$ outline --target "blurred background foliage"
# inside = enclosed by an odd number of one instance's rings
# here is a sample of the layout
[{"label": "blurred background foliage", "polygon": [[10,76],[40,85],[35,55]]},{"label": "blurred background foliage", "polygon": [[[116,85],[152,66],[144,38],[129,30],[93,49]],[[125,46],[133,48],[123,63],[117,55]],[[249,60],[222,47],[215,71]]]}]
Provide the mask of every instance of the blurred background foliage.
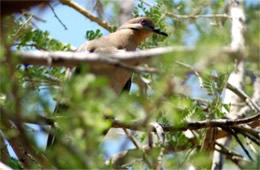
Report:
[{"label": "blurred background foliage", "polygon": [[[104,133],[110,127],[111,123],[103,119],[104,115],[112,116],[121,121],[129,124],[135,120],[141,120],[147,117],[149,122],[156,121],[160,123],[181,126],[188,120],[203,120],[224,117],[223,106],[228,110],[230,105],[222,105],[223,90],[230,72],[234,70],[235,59],[221,52],[221,48],[229,45],[231,41],[230,29],[231,25],[230,20],[225,18],[209,19],[205,18],[193,19],[180,19],[167,16],[167,12],[172,12],[179,15],[191,15],[225,13],[228,7],[224,1],[198,0],[177,1],[173,0],[158,0],[151,7],[137,0],[132,17],[148,16],[155,21],[155,25],[169,34],[167,38],[155,35],[148,39],[140,45],[140,49],[152,48],[160,46],[182,45],[189,47],[196,47],[196,51],[188,52],[175,52],[153,60],[150,65],[157,68],[162,72],[158,75],[140,74],[133,75],[137,79],[141,76],[150,81],[147,91],[147,96],[141,95],[141,90],[136,83],[132,84],[130,94],[124,93],[117,97],[106,85],[107,80],[102,77],[97,77],[91,74],[80,74],[67,81],[65,77],[66,67],[51,67],[27,65],[21,65],[16,57],[4,58],[11,50],[26,50],[67,51],[72,50],[70,44],[66,44],[49,36],[48,30],[42,30],[27,20],[29,16],[15,15],[2,18],[2,29],[3,33],[0,50],[0,60],[1,64],[0,75],[0,102],[2,110],[13,120],[25,122],[38,122],[39,128],[32,128],[34,124],[23,124],[32,147],[39,153],[43,153],[56,168],[105,168],[104,161],[112,156],[108,153],[110,149],[118,151],[124,150],[131,142],[126,140],[122,143],[122,136],[112,140],[115,144],[108,146],[104,138]],[[170,153],[164,157],[163,164],[166,169],[185,169],[192,163],[197,167],[210,169],[210,160],[209,155],[199,152],[199,147],[205,130],[198,130],[195,145],[189,143],[189,138],[182,132],[166,133],[166,139],[174,147],[182,145],[187,146],[184,151]],[[247,69],[259,77],[259,52],[260,46],[259,37],[260,3],[249,3],[245,0],[244,7],[247,20],[245,33]],[[47,149],[39,147],[37,133],[47,133],[49,127],[39,120],[39,115],[57,122],[58,130],[55,145]],[[119,13],[117,1],[104,0],[100,1],[104,11],[110,11],[109,22],[118,25],[117,17]],[[124,165],[130,169],[142,169],[147,168],[146,162],[138,159],[133,161],[129,158]],[[1,134],[8,140],[15,138],[18,132],[13,130],[1,121]],[[86,28],[86,40],[96,39],[103,36],[99,29]],[[201,73],[204,83],[202,88],[191,69],[176,63],[176,61],[188,64],[195,68]],[[6,161],[9,166],[15,169],[22,166],[15,158],[15,154],[11,154],[12,158]],[[133,134],[140,143],[147,144],[147,133]],[[56,114],[53,113],[56,103],[66,103],[67,107]],[[245,79],[245,91],[252,95],[252,85],[249,79]],[[192,98],[203,98],[211,101],[203,106]],[[39,162],[35,161],[30,168],[40,168]],[[159,153],[149,154],[149,160],[157,157]],[[235,167],[231,162],[227,162],[227,167]],[[88,7],[97,12],[93,5]],[[234,142],[233,146],[236,150],[238,145]],[[102,10],[98,13],[102,16]],[[256,164],[252,168],[260,166]]]}]

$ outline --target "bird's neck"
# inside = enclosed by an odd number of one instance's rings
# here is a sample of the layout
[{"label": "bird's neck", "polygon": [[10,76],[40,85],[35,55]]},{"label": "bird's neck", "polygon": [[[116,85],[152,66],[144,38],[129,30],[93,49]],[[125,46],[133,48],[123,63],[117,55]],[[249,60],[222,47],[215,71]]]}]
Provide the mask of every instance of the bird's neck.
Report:
[{"label": "bird's neck", "polygon": [[152,35],[152,32],[144,30],[133,30],[134,32],[134,38],[136,42],[138,45],[147,38]]},{"label": "bird's neck", "polygon": [[122,38],[123,38],[127,39],[125,40],[132,43],[135,47],[136,49],[138,45],[148,37],[152,35],[152,33],[148,31],[144,30],[140,30],[129,28],[123,28],[125,29],[121,29],[117,31],[118,33],[122,34]]}]

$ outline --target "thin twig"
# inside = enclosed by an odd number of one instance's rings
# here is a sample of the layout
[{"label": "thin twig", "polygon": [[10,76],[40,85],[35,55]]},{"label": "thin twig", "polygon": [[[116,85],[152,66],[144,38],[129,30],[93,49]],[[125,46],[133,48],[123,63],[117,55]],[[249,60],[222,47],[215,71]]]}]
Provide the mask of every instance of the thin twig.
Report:
[{"label": "thin twig", "polygon": [[205,88],[203,86],[203,80],[200,74],[200,72],[191,66],[185,63],[178,61],[176,61],[176,63],[189,69],[192,70],[197,77],[199,81],[199,84],[201,88]]},{"label": "thin twig", "polygon": [[[232,17],[226,14],[216,14],[200,15],[180,15],[170,12],[166,12],[166,15],[172,17],[176,19],[190,19],[205,18],[213,19],[216,18],[230,18]],[[150,3],[145,1],[146,0],[139,0],[139,1],[144,3],[146,5],[150,7],[154,7],[154,5]]]},{"label": "thin twig", "polygon": [[233,151],[229,149],[225,146],[217,142],[215,144],[221,148],[222,149],[215,148],[215,151],[217,151],[222,154],[226,155],[226,157],[236,164],[236,165],[242,169],[241,165],[243,160],[243,162],[249,162],[249,160],[245,158],[240,154]]},{"label": "thin twig", "polygon": [[232,129],[228,127],[222,127],[222,129],[226,131],[235,137],[236,140],[244,151],[251,161],[252,160],[253,160],[250,154],[241,141],[238,136],[236,132]]},{"label": "thin twig", "polygon": [[[250,77],[254,77],[250,79],[255,79],[251,81],[253,81],[254,92],[252,97],[252,101],[254,101],[259,107],[260,101],[259,103],[260,99],[260,78],[256,76],[255,76],[252,72]],[[248,106],[243,106],[245,107],[241,108],[238,114],[239,115],[242,117],[249,113],[251,110],[251,108],[247,105]]]},{"label": "thin twig", "polygon": [[[235,126],[234,127],[234,128],[240,130],[238,131],[242,131],[248,133],[252,135],[256,138],[259,138],[260,131],[255,129],[256,128],[252,128],[248,125],[237,125]],[[260,126],[260,121],[258,121],[258,125]]]},{"label": "thin twig", "polygon": [[110,31],[112,31],[114,27],[114,26],[111,25],[106,22],[101,20],[97,17],[93,15],[88,11],[84,8],[78,4],[71,0],[60,0],[61,3],[65,5],[69,6],[73,8],[92,21],[95,22],[102,27]]},{"label": "thin twig", "polygon": [[149,160],[147,154],[143,150],[138,144],[134,137],[126,130],[128,129],[123,128],[123,129],[125,133],[131,141],[132,141],[136,148],[143,152],[143,156],[144,160],[147,164],[149,168],[152,168],[152,165]]},{"label": "thin twig", "polygon": [[178,165],[178,169],[181,168],[182,168],[182,166],[188,158],[191,153],[193,150],[193,148],[191,148],[189,152],[188,150],[188,152],[185,156],[182,162]]},{"label": "thin twig", "polygon": [[22,15],[23,14],[25,16],[31,16],[35,19],[37,20],[45,23],[47,21],[43,19],[27,11],[23,11]]},{"label": "thin twig", "polygon": [[206,18],[212,19],[219,18],[230,18],[232,17],[226,14],[216,14],[200,15],[180,15],[169,12],[166,12],[166,15],[177,19],[191,19]]},{"label": "thin twig", "polygon": [[257,151],[250,140],[246,137],[246,143],[254,154],[257,154],[258,151]]},{"label": "thin twig", "polygon": [[141,2],[150,7],[153,7],[154,5],[144,0],[138,0]]},{"label": "thin twig", "polygon": [[57,15],[54,9],[49,2],[48,5],[53,13],[55,18],[57,19],[59,23],[63,26],[65,30],[69,30],[68,29],[66,26]]},{"label": "thin twig", "polygon": [[[212,100],[205,99],[203,98],[195,97],[191,97],[184,94],[176,94],[176,96],[183,97],[183,98],[191,100],[196,102],[209,104],[212,103]],[[239,103],[235,103],[230,105],[241,106],[245,106],[245,103],[243,102]],[[221,103],[224,104],[229,104],[227,103]]]},{"label": "thin twig", "polygon": [[32,15],[18,28],[18,30],[12,35],[15,37],[25,25],[29,22],[30,22],[31,18],[32,20]]},{"label": "thin twig", "polygon": [[215,142],[215,144],[221,148],[221,149],[229,154],[243,158],[244,157],[240,154],[236,152],[231,150],[218,142]]},{"label": "thin twig", "polygon": [[243,101],[247,103],[247,104],[251,109],[257,113],[260,113],[260,107],[254,102],[252,100],[243,90],[236,87],[229,83],[227,83],[226,87],[240,97]]},{"label": "thin twig", "polygon": [[250,135],[252,135],[252,133],[247,133],[246,131],[235,129],[237,128],[233,128],[233,129],[236,134],[240,134],[239,133],[243,135],[244,137],[248,138],[255,143],[260,146],[259,136],[255,137]]}]

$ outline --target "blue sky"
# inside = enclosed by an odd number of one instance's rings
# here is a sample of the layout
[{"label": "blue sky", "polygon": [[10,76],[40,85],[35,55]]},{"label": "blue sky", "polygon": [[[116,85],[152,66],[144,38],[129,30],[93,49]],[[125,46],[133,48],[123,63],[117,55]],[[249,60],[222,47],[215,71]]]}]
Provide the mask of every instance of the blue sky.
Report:
[{"label": "blue sky", "polygon": [[[47,21],[46,23],[40,22],[36,22],[39,29],[43,30],[47,30],[50,32],[50,36],[65,43],[68,43],[76,47],[80,46],[82,44],[86,41],[85,36],[87,30],[93,30],[100,29],[104,36],[105,35],[109,34],[109,32],[94,22],[91,21],[87,18],[72,8],[65,5],[60,4],[56,5],[54,4],[54,8],[57,15],[66,26],[69,30],[65,30],[64,28],[54,16],[54,15],[50,8],[48,7],[43,11],[38,11],[37,9],[33,9],[32,12],[37,16],[38,16]],[[94,8],[94,4],[90,3],[87,3],[90,1],[82,0],[73,0],[77,3],[83,6],[84,7],[88,7],[86,9],[95,14],[92,9]],[[106,18],[112,17],[110,13],[109,15],[109,10],[106,10],[105,13],[107,17]],[[155,3],[155,0],[145,0],[150,3]],[[136,1],[137,4],[140,1]]]},{"label": "blue sky", "polygon": [[[51,37],[66,43],[70,43],[72,45],[76,47],[84,43],[87,40],[84,38],[87,30],[100,29],[103,34],[103,35],[107,35],[109,32],[104,29],[94,22],[92,22],[84,16],[75,10],[67,6],[60,4],[54,6],[55,11],[58,16],[66,26],[67,26],[68,30],[65,30],[63,27],[54,16],[54,15],[49,7],[48,7],[43,11],[39,11],[36,9],[32,10],[33,13],[47,21],[46,23],[38,22],[36,22],[38,27],[42,30],[48,30],[50,33]],[[92,1],[82,0],[73,0],[77,3],[83,6],[84,7],[88,7],[87,9],[92,12],[94,11],[92,10],[95,4],[89,3]],[[245,0],[245,3],[254,5],[259,4],[259,0]],[[154,4],[155,0],[147,0],[145,1]],[[136,4],[140,1],[136,0]],[[178,2],[181,0],[176,0],[174,1]],[[106,15],[110,15],[112,14],[106,13]],[[108,9],[106,12],[109,11]]]},{"label": "blue sky", "polygon": [[[69,29],[65,30],[64,28],[54,16],[54,15],[50,8],[48,7],[43,11],[40,12],[36,9],[31,11],[34,13],[38,16],[47,21],[46,22],[46,23],[41,22],[37,22],[37,26],[42,30],[47,30],[50,32],[50,36],[65,43],[68,43],[76,47],[82,44],[86,41],[85,36],[86,31],[89,30],[95,29],[99,29],[101,30],[103,34],[108,34],[108,32],[95,23],[91,21],[81,14],[73,9],[67,6],[61,4],[57,4],[59,5],[54,6],[55,11],[57,15],[66,26]],[[86,6],[86,1],[81,0],[77,0],[76,2],[83,6]]]}]

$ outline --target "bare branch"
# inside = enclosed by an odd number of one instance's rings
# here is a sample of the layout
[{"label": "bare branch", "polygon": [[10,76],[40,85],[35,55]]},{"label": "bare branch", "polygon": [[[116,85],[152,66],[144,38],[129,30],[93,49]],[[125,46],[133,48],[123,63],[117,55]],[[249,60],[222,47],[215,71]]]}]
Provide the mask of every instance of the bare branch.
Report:
[{"label": "bare branch", "polygon": [[221,148],[217,148],[216,146],[215,150],[223,154],[229,159],[233,162],[238,166],[241,168],[241,164],[245,162],[249,162],[249,160],[244,158],[241,154],[237,153],[236,152],[229,149],[223,145],[219,143],[216,142],[215,144],[219,147]]},{"label": "bare branch", "polygon": [[192,70],[197,77],[199,81],[199,84],[201,88],[205,88],[203,86],[203,80],[200,74],[200,72],[191,66],[185,63],[178,61],[176,61],[176,63],[187,68]]},{"label": "bare branch", "polygon": [[71,0],[60,0],[60,2],[64,5],[71,6],[69,7],[73,8],[92,21],[97,23],[98,24],[102,27],[110,31],[113,30],[114,27],[111,25],[104,21],[102,21],[97,17],[93,15],[88,11],[84,8],[75,2]]},{"label": "bare branch", "polygon": [[43,19],[35,15],[30,12],[26,11],[23,11],[22,15],[27,16],[25,17],[30,17],[31,16],[36,20],[46,23],[46,20]]},{"label": "bare branch", "polygon": [[124,52],[120,51],[115,53],[108,53],[104,54],[100,53],[101,54],[95,53],[90,53],[70,52],[58,51],[54,52],[32,51],[28,51],[26,52],[18,51],[14,53],[22,58],[22,63],[26,64],[47,65],[51,64],[54,66],[64,66],[73,67],[81,63],[95,63],[102,62],[106,63],[108,58],[116,59],[121,61],[128,62],[138,63],[140,61],[152,58],[161,55],[173,52],[187,52],[195,50],[193,49],[195,48],[191,48],[179,46],[174,46],[176,47],[163,47],[133,52]]},{"label": "bare branch", "polygon": [[54,9],[49,2],[48,5],[53,13],[55,18],[57,19],[59,23],[63,26],[65,30],[69,30],[68,29],[66,26],[57,15]]},{"label": "bare branch", "polygon": [[31,21],[32,17],[32,15],[28,17],[28,18],[18,29],[12,36],[14,36],[15,37],[25,25]]},{"label": "bare branch", "polygon": [[[253,85],[254,89],[254,94],[253,92],[252,101],[256,104],[253,104],[259,107],[260,101],[260,78],[258,77],[256,77]],[[250,106],[246,105],[248,106],[245,106],[242,108],[240,110],[238,114],[238,115],[242,117],[244,116],[252,110]]]},{"label": "bare branch", "polygon": [[[204,128],[215,127],[232,127],[240,124],[244,124],[256,121],[259,121],[260,117],[260,113],[255,115],[248,118],[238,119],[233,120],[227,119],[218,119],[206,120],[200,121],[188,122],[182,126],[181,126],[161,125],[161,126],[165,132],[183,131],[190,130],[196,130]],[[137,121],[133,122],[130,124],[126,124],[117,120],[112,119],[108,117],[105,117],[105,119],[108,119],[112,121],[112,127],[115,128],[124,128],[134,130],[142,130],[142,128],[145,128],[143,124],[142,125],[143,121]]]},{"label": "bare branch", "polygon": [[222,129],[226,131],[231,134],[231,135],[235,137],[236,140],[241,147],[249,158],[250,158],[251,162],[253,160],[250,154],[247,149],[246,149],[244,145],[239,138],[236,131],[233,129],[226,127],[222,127]]},{"label": "bare branch", "polygon": [[[181,94],[177,94],[175,95],[186,99],[188,99],[199,103],[203,103],[208,104],[212,103],[212,100],[205,99],[203,98],[195,97],[191,97],[187,95],[183,94],[179,93]],[[239,103],[235,103],[231,105],[241,106],[245,106],[245,103],[243,102]],[[227,103],[221,103],[224,104],[229,104]]]},{"label": "bare branch", "polygon": [[139,145],[135,139],[127,130],[128,129],[123,128],[123,129],[125,133],[131,141],[132,141],[136,148],[143,152],[143,156],[144,160],[147,164],[149,168],[152,168],[152,164],[151,164],[145,151],[143,151],[143,150]]},{"label": "bare branch", "polygon": [[[129,64],[133,65],[137,65],[141,63],[145,63],[149,59],[162,55],[174,52],[191,52],[195,50],[196,49],[193,47],[175,46],[171,47],[162,47],[140,51],[132,52],[119,51],[115,53],[109,53],[103,54],[99,53],[87,53],[71,52],[57,51],[53,52],[33,51],[19,51],[13,52],[21,58],[20,63],[38,65],[57,66],[74,67],[80,64],[88,62],[89,66],[98,67],[106,65],[118,66],[132,71],[152,73],[157,73],[157,71],[153,69],[147,69],[135,68],[124,65],[123,62]],[[237,53],[237,51],[232,51],[225,47],[220,50],[224,53]]]},{"label": "bare branch", "polygon": [[224,151],[229,154],[233,156],[235,156],[243,158],[244,157],[240,154],[236,152],[231,150],[223,145],[217,142],[214,143],[218,146]]},{"label": "bare branch", "polygon": [[243,101],[247,103],[247,104],[254,112],[259,113],[260,111],[260,107],[254,102],[253,101],[244,91],[236,87],[229,83],[228,82],[226,87],[233,92],[239,96]]},{"label": "bare branch", "polygon": [[177,19],[191,19],[206,18],[212,19],[219,18],[230,18],[232,17],[226,14],[216,14],[200,15],[180,15],[169,12],[166,12],[166,15]]},{"label": "bare branch", "polygon": [[[200,15],[180,15],[170,12],[166,12],[166,15],[172,17],[176,19],[191,19],[206,18],[212,19],[219,18],[230,18],[232,17],[226,14],[216,14]],[[139,0],[139,1],[144,3],[146,5],[150,7],[152,7],[155,5],[151,5],[153,4],[147,2],[144,0]]]},{"label": "bare branch", "polygon": [[139,1],[144,3],[146,5],[150,7],[153,7],[154,5],[144,0],[139,0]]},{"label": "bare branch", "polygon": [[140,51],[134,52],[121,52],[105,54],[88,53],[68,52],[60,51],[54,52],[32,51],[28,51],[26,52],[18,51],[14,53],[21,58],[21,63],[25,64],[44,65],[51,66],[49,65],[56,66],[60,66],[73,67],[83,63],[87,63],[91,66],[96,67],[107,65],[117,66],[128,70],[136,72],[149,73],[158,73],[156,69],[150,68],[145,68],[130,66],[135,65],[146,62],[148,59],[172,52],[185,51],[190,51],[194,48],[178,47],[162,47],[158,48]]}]

